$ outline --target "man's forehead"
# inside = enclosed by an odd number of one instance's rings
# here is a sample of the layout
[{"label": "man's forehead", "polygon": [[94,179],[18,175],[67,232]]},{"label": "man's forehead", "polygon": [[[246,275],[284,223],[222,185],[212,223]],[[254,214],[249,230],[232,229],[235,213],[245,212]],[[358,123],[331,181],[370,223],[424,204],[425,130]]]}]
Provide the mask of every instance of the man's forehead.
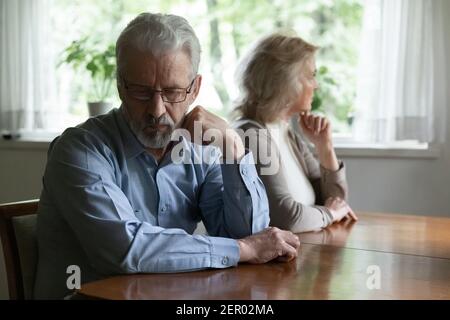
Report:
[{"label": "man's forehead", "polygon": [[133,49],[127,49],[124,53],[122,57],[124,60],[123,76],[129,77],[128,81],[139,81],[139,83],[145,84],[149,82],[159,81],[163,82],[167,85],[186,85],[186,81],[189,81],[192,74],[192,68],[189,56],[185,52],[181,50],[165,52],[157,56],[152,55],[151,53]]}]

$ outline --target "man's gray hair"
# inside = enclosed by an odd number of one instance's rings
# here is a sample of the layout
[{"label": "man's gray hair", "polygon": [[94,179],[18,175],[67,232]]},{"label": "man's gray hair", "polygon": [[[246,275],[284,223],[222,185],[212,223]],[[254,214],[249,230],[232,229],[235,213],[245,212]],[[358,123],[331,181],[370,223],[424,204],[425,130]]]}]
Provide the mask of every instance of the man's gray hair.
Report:
[{"label": "man's gray hair", "polygon": [[162,14],[142,13],[130,22],[120,35],[116,44],[116,56],[118,72],[119,74],[126,63],[122,55],[125,48],[130,47],[143,52],[147,52],[157,57],[170,51],[183,50],[190,58],[192,66],[193,75],[197,74],[199,66],[201,49],[199,41],[193,29],[189,24],[187,20],[179,16],[168,14]]}]

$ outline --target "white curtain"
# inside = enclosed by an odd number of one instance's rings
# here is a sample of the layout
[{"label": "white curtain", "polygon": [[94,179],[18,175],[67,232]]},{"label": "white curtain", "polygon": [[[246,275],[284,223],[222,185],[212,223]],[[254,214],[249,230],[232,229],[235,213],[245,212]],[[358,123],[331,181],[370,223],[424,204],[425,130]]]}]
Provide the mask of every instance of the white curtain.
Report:
[{"label": "white curtain", "polygon": [[361,41],[354,133],[355,139],[366,142],[386,143],[402,140],[417,140],[421,142],[433,142],[443,139],[445,127],[445,85],[446,81],[445,68],[446,63],[444,53],[443,0],[366,0]]},{"label": "white curtain", "polygon": [[0,131],[16,132],[21,130],[30,131],[45,127],[44,115],[54,101],[50,86],[54,73],[54,64],[51,58],[49,38],[49,0],[0,0]]}]

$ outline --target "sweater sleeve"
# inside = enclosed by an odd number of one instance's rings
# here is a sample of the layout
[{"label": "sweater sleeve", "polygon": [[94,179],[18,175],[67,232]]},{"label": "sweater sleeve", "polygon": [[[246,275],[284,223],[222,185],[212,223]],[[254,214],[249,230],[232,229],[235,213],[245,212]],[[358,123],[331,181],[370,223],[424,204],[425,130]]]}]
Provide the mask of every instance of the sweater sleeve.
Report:
[{"label": "sweater sleeve", "polygon": [[329,170],[320,165],[320,164],[303,139],[297,134],[295,134],[295,139],[300,153],[300,157],[304,160],[307,170],[307,174],[312,184],[315,191],[317,204],[322,204],[330,197],[339,197],[348,202],[348,186],[346,178],[345,166],[343,162],[339,160],[339,169],[336,171]]},{"label": "sweater sleeve", "polygon": [[269,202],[270,214],[270,225],[291,231],[297,233],[318,230],[327,226],[332,223],[332,216],[328,209],[322,206],[308,206],[296,201],[289,192],[287,182],[281,164],[279,151],[274,143],[271,143],[271,139],[266,130],[256,130],[247,130],[245,134],[244,143],[253,153],[258,173],[265,186]]}]

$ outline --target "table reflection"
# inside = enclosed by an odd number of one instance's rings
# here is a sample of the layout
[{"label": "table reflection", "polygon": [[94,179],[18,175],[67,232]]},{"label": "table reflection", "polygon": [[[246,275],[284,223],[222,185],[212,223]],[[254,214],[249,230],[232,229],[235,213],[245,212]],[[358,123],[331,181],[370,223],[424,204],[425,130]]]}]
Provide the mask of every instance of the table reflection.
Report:
[{"label": "table reflection", "polygon": [[125,299],[135,299],[141,297],[148,299],[269,299],[289,299],[289,290],[286,290],[291,282],[297,277],[297,260],[289,263],[279,263],[275,262],[259,266],[256,268],[252,265],[240,265],[239,268],[235,268],[220,270],[210,270],[192,273],[163,274],[155,275],[144,275],[136,276],[129,280],[123,282]]}]

